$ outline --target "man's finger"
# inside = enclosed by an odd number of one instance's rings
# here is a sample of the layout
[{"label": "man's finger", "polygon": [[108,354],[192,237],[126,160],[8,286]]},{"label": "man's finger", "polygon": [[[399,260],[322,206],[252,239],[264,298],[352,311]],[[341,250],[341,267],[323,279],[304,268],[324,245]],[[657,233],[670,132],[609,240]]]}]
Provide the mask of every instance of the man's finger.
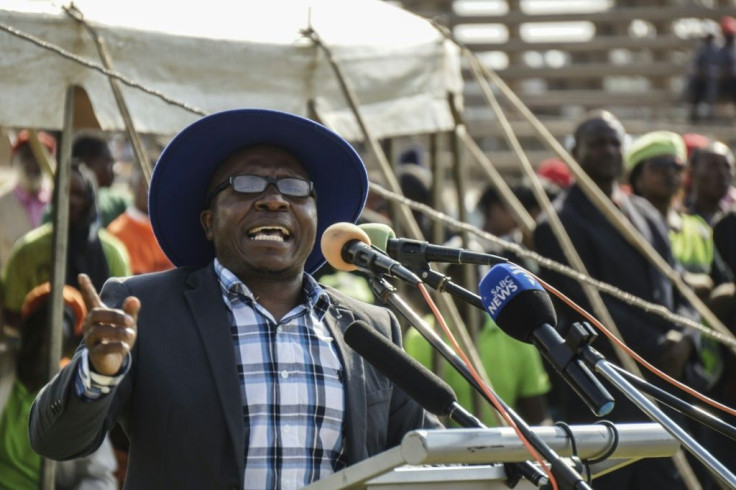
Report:
[{"label": "man's finger", "polygon": [[88,311],[98,307],[105,307],[88,275],[81,272],[78,276],[78,281],[81,293]]},{"label": "man's finger", "polygon": [[132,317],[134,326],[137,324],[138,312],[140,311],[141,305],[140,300],[134,296],[130,296],[125,299],[123,306],[123,311]]}]

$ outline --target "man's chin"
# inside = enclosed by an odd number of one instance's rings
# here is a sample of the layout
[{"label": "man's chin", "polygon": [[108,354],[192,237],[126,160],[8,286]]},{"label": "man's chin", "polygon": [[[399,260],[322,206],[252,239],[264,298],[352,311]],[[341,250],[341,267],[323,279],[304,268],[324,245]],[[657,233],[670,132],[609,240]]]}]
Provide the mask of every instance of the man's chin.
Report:
[{"label": "man's chin", "polygon": [[283,264],[264,262],[256,264],[248,264],[241,261],[237,261],[231,266],[225,260],[220,260],[225,266],[243,280],[246,278],[265,278],[276,281],[290,280],[299,277],[303,272],[303,265],[298,265],[293,263]]},{"label": "man's chin", "polygon": [[275,267],[261,266],[251,269],[250,274],[252,275],[275,280],[290,280],[299,276],[303,272],[303,268],[295,266],[293,263],[285,267]]}]

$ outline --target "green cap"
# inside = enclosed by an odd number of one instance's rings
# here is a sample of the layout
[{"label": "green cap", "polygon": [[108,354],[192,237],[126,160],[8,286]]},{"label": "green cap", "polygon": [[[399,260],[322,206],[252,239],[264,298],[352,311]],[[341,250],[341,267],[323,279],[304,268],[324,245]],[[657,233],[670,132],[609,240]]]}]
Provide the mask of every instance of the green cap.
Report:
[{"label": "green cap", "polygon": [[630,172],[640,163],[650,158],[667,155],[679,157],[681,163],[684,165],[687,159],[687,152],[685,143],[683,139],[679,134],[668,131],[654,131],[643,135],[634,141],[631,145],[625,157],[625,161],[626,169]]}]

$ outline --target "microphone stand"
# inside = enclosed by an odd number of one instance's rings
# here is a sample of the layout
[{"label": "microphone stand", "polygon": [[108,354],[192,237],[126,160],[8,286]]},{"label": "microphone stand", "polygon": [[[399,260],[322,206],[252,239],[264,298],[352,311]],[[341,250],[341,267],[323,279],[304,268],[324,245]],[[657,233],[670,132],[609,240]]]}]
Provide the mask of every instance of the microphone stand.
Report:
[{"label": "microphone stand", "polygon": [[[642,391],[661,402],[683,414],[736,441],[736,428],[711,414],[695,407],[688,403],[615,365],[611,364],[614,369]],[[480,297],[464,288],[452,282],[449,277],[430,268],[427,263],[420,260],[420,256],[414,256],[409,266],[427,285],[440,292],[446,292],[472,305],[484,310]],[[475,253],[472,257],[473,263],[469,259],[467,263],[479,264],[497,262],[495,255]],[[593,331],[591,340],[585,340],[589,345],[598,334]]]},{"label": "microphone stand", "polygon": [[632,383],[635,387],[664,404],[693,419],[729,438],[736,441],[736,427],[725,422],[712,414],[692,405],[652,384],[638,377],[619,366],[610,363],[610,366]]},{"label": "microphone stand", "polygon": [[407,266],[421,278],[423,282],[438,292],[446,292],[485,312],[485,309],[479,296],[451,281],[451,278],[430,268],[426,263],[423,267]]},{"label": "microphone stand", "polygon": [[[620,373],[621,369],[610,363],[589,345],[598,335],[588,323],[575,323],[567,334],[566,342],[590,368],[597,372],[610,382],[651,419],[659,423],[718,478],[736,489],[736,477],[720,462],[639,391],[627,380],[627,376]],[[408,264],[423,281],[438,291],[446,291],[473,305],[484,309],[479,297],[461,287],[454,284],[444,275],[432,270],[421,255],[406,257],[410,259]],[[651,388],[643,388],[645,392],[656,398],[660,391],[670,397],[663,396],[663,403],[676,405],[676,409],[731,438],[735,435],[733,427],[718,419],[692,407],[686,408],[686,403],[652,385]],[[495,256],[487,254],[487,263],[481,253],[468,262],[483,265],[494,263]],[[462,369],[457,369],[467,378]],[[469,379],[472,385],[477,386]]]},{"label": "microphone stand", "polygon": [[[392,306],[415,327],[423,337],[476,389],[480,392],[487,401],[492,402],[472,376],[462,360],[452,350],[417,313],[413,311],[405,301],[396,293],[396,289],[381,276],[371,274],[367,276],[372,290],[381,301]],[[523,435],[542,456],[551,464],[552,470],[560,483],[562,489],[591,490],[591,488],[578,472],[570,466],[538,436],[531,430],[524,420],[509,407],[500,398],[496,397],[498,401],[508,413]],[[540,471],[530,463],[526,461],[515,466],[521,474],[534,483],[539,480]]]},{"label": "microphone stand", "polygon": [[624,375],[619,372],[619,368],[608,362],[603,356],[589,345],[597,336],[595,330],[586,322],[576,322],[571,327],[566,337],[566,343],[579,354],[581,359],[592,369],[599,373],[622,393],[643,412],[653,420],[659,423],[674,437],[717,478],[731,487],[736,489],[736,476],[726,467],[680,427],[658,407],[633,386]]}]

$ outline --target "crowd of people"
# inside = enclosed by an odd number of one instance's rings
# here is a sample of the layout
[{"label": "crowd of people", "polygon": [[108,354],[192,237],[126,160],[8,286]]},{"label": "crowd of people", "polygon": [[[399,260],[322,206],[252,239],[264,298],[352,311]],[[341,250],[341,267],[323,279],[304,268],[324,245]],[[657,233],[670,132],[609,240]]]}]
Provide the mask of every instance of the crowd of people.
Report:
[{"label": "crowd of people", "polygon": [[[353,321],[361,320],[447,379],[463,405],[491,426],[497,419],[460,375],[440,359],[414,329],[374,297],[362,276],[325,267],[318,240],[328,225],[343,221],[392,223],[389,202],[368,191],[369,174],[354,148],[326,128],[300,117],[274,111],[242,109],[207,116],[181,131],[160,154],[150,186],[139,170],[132,172],[121,195],[110,141],[89,134],[75,138],[70,179],[69,228],[64,297],[64,358],[61,374],[44,387],[49,287],[52,264],[51,187],[25,130],[18,133],[12,148],[13,181],[0,194],[0,257],[5,351],[0,359],[0,489],[38,489],[41,455],[66,462],[57,471],[58,488],[119,488],[298,488],[398,444],[408,430],[451,424],[426,412],[347,346],[342,334]],[[640,234],[728,326],[736,331],[736,196],[733,152],[726,144],[698,135],[655,130],[637,137],[626,148],[626,130],[611,112],[596,111],[577,124],[570,153],[592,181]],[[539,163],[537,176],[590,276],[699,322],[698,313],[657,269],[611,224],[560,160],[552,159]],[[491,383],[501,398],[530,424],[589,423],[597,420],[533,347],[506,336],[488,316],[463,315],[476,333],[474,342]],[[613,297],[601,295],[626,344],[664,372],[731,407],[736,403],[735,360],[730,351],[699,331],[677,325]],[[527,179],[511,182],[511,191],[536,222],[533,232],[521,228],[493,185],[480,186],[476,203],[468,209],[483,231],[567,265],[568,261]],[[686,488],[672,459],[643,459],[595,480],[594,488]],[[433,207],[432,173],[415,147],[397,162],[399,184],[407,198]],[[495,244],[473,238],[471,248],[508,257],[551,283],[590,312],[591,306],[579,283]],[[727,466],[736,467],[734,442],[692,425],[695,436]],[[611,386],[617,407],[607,418],[615,422],[645,422],[646,416]],[[582,318],[566,307],[555,303],[561,330]],[[426,237],[437,236],[432,219],[418,211],[413,214]],[[593,345],[608,359],[618,363],[613,346],[600,336]],[[691,461],[704,488],[715,489],[718,485],[698,463]],[[38,138],[50,155],[58,150],[54,137],[41,131]],[[432,322],[415,291],[407,291],[413,305]],[[442,241],[457,245],[457,237],[447,232]],[[680,424],[690,423],[678,414],[670,414]],[[452,277],[460,277],[460,269],[447,270]]]},{"label": "crowd of people", "polygon": [[[734,187],[734,154],[727,145],[698,134],[656,130],[629,138],[621,122],[608,111],[593,111],[575,129],[571,154],[590,178],[626,219],[730,329],[736,333],[733,259]],[[646,301],[660,305],[691,320],[701,321],[696,309],[683,298],[667,276],[630,243],[593,202],[562,161],[550,158],[537,166],[538,176],[589,275]],[[735,360],[730,351],[700,332],[673,323],[604,293],[602,299],[627,345],[666,374],[731,407],[736,400],[731,374]],[[474,342],[495,391],[531,424],[552,422],[591,423],[597,420],[568,385],[540,357],[533,347],[503,335],[490,318],[484,317],[479,325],[468,325],[477,332]],[[511,183],[510,190],[537,224],[532,234],[525,232],[492,184],[482,189],[473,209],[484,231],[563,264],[569,263],[526,178]],[[648,459],[632,464],[595,480],[594,488],[685,488],[679,471],[670,459]],[[539,275],[591,313],[593,308],[578,282],[495,243],[470,240],[469,248],[504,256]],[[440,374],[451,385],[464,406],[473,407],[473,388],[446,362],[437,356],[417,330],[410,328],[404,333],[405,348],[411,355]],[[699,441],[729,467],[736,465],[734,442],[687,420],[681,414],[667,412],[674,420],[696,433]],[[617,407],[606,418],[616,422],[643,422],[648,417],[610,385]],[[583,318],[561,303],[556,304],[558,324],[562,331]],[[409,189],[401,180],[404,195],[435,208],[429,187],[417,192],[417,179]],[[619,362],[612,344],[600,334],[594,345],[608,360]],[[719,488],[704,466],[690,461],[704,488]],[[477,414],[488,426],[497,423],[490,407],[483,403]],[[667,385],[647,372],[647,379],[663,389]],[[450,278],[461,279],[461,270],[450,267]],[[453,235],[445,244],[457,247],[462,243]],[[405,171],[400,164],[398,175],[416,174],[418,170]],[[432,174],[420,180],[431,187]],[[425,236],[431,236],[425,224]]]}]

